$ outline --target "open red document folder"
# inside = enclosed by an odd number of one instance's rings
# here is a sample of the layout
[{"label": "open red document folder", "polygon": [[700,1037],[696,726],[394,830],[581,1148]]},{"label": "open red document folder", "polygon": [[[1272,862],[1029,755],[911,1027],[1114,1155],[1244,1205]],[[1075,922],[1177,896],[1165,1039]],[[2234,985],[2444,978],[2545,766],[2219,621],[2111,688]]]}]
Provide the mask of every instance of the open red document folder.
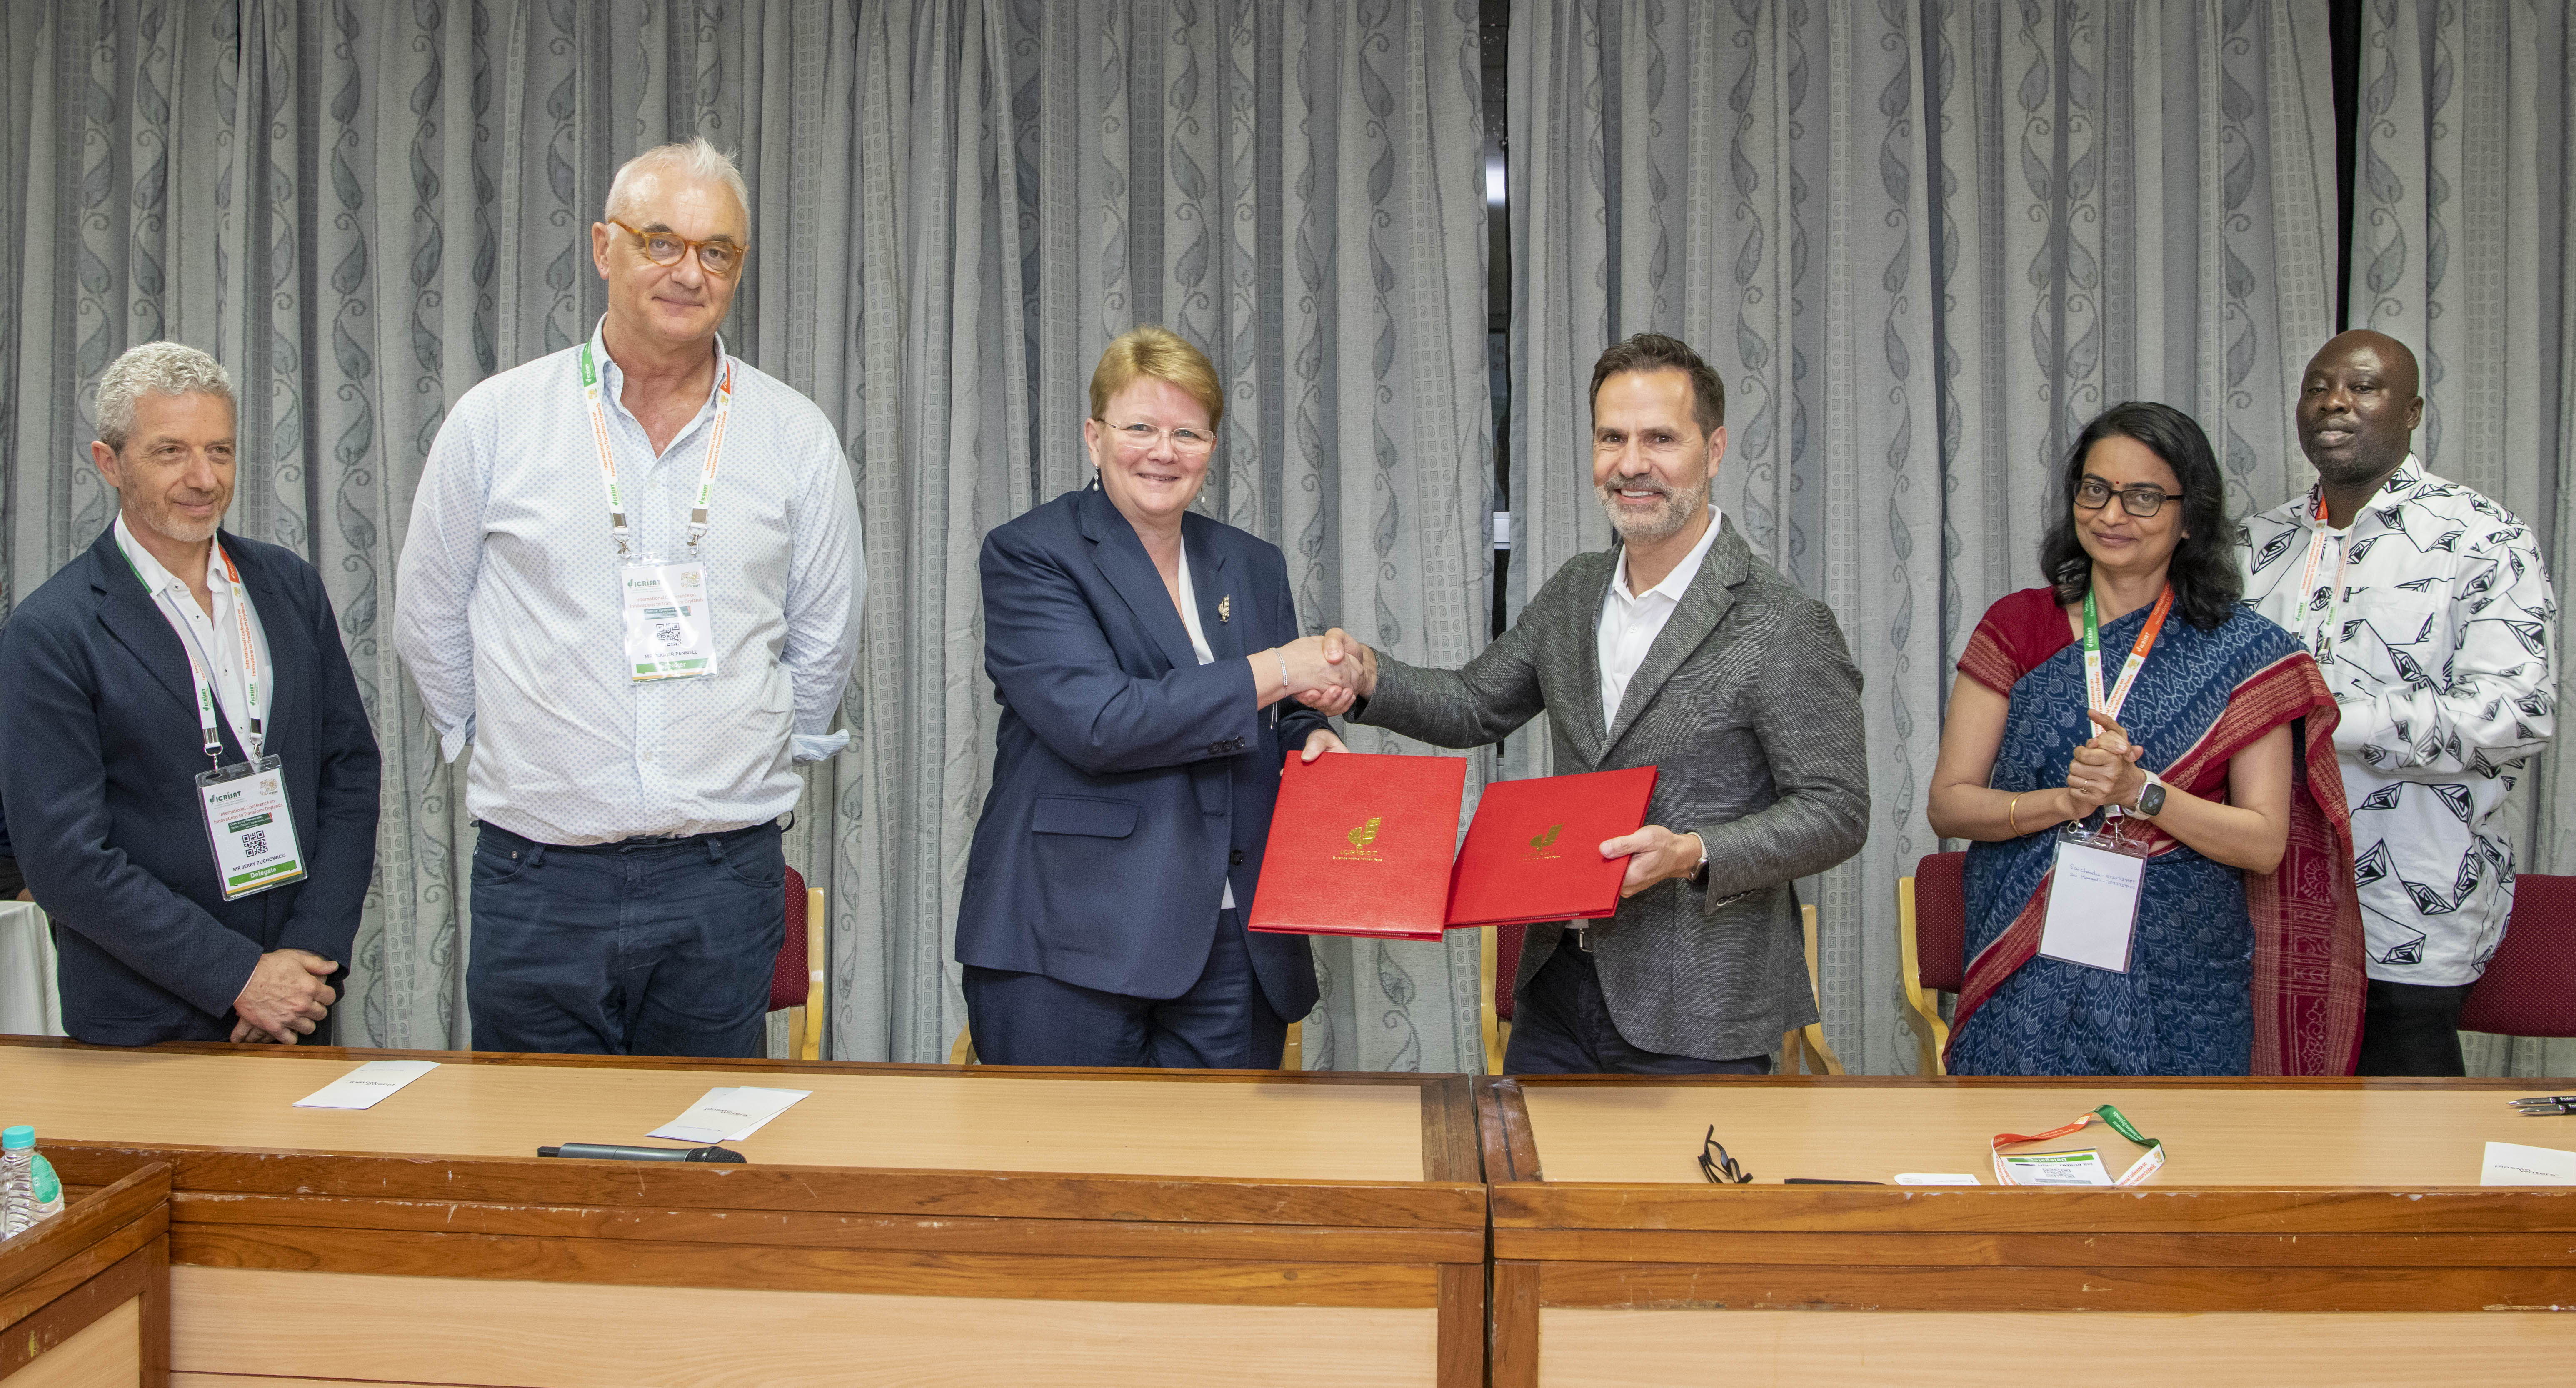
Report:
[{"label": "open red document folder", "polygon": [[1427,940],[1439,938],[1444,928],[1610,916],[1615,910],[1626,860],[1601,860],[1597,845],[1641,826],[1658,772],[1652,767],[1500,783],[1487,787],[1463,847],[1452,854],[1466,765],[1455,757],[1331,753],[1307,764],[1292,757],[1285,768],[1248,929],[1278,933],[1321,933]]}]

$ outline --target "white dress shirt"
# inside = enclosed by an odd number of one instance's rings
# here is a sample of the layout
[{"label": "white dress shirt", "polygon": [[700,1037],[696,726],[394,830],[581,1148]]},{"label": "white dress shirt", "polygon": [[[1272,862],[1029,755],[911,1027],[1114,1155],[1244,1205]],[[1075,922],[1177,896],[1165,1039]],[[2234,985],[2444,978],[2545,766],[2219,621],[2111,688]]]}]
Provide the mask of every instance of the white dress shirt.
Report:
[{"label": "white dress shirt", "polygon": [[1669,574],[1643,594],[1632,594],[1628,572],[1629,557],[1624,550],[1605,597],[1597,633],[1605,737],[1616,721],[1627,686],[1698,572],[1720,529],[1721,513],[1713,502],[1706,507],[1707,525],[1701,537]]},{"label": "white dress shirt", "polygon": [[2245,599],[2313,652],[2341,715],[2334,739],[2351,817],[2370,978],[2431,986],[2473,983],[2503,937],[2512,898],[2513,850],[2494,820],[2526,759],[2546,745],[2554,728],[2557,674],[2554,598],[2534,535],[2519,519],[2469,488],[2427,474],[2411,454],[2342,532],[2316,518],[2317,491],[2248,519],[2238,556],[2246,572]]},{"label": "white dress shirt", "polygon": [[[624,656],[621,568],[574,347],[532,361],[474,386],[446,417],[426,460],[397,574],[396,641],[449,759],[474,740],[466,803],[471,815],[538,842],[571,845],[726,831],[774,819],[793,808],[802,787],[791,765],[833,754],[847,734],[826,735],[855,657],[865,581],[854,486],[837,432],[811,400],[722,350],[715,352],[735,372],[732,404],[703,546],[716,674],[637,683]],[[716,391],[657,458],[642,424],[622,404],[622,374],[594,331],[604,414],[637,559],[686,562],[686,525],[715,417]]]},{"label": "white dress shirt", "polygon": [[[244,755],[260,755],[249,725],[255,719],[264,725],[275,687],[275,670],[255,606],[229,579],[210,545],[205,580],[214,607],[211,616],[200,606],[183,579],[171,573],[136,539],[121,514],[114,523],[115,539],[184,647],[202,663],[211,658],[214,667],[206,671],[222,711]],[[247,616],[253,655],[260,675],[255,706],[248,696],[241,621],[236,619],[236,604]]]},{"label": "white dress shirt", "polygon": [[[1185,547],[1179,557],[1178,573],[1179,609],[1199,666],[1214,662],[1212,650],[1206,638],[1197,608],[1195,594]],[[1229,879],[1224,886],[1220,909],[1236,909]]]}]

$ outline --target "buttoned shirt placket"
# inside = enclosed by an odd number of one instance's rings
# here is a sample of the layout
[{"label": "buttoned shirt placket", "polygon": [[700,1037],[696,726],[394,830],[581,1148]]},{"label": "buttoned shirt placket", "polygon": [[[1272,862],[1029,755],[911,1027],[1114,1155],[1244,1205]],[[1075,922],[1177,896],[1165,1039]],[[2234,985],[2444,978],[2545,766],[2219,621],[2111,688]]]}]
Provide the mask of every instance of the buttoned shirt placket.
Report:
[{"label": "buttoned shirt placket", "polygon": [[[676,552],[665,546],[679,543],[689,500],[674,487],[673,478],[685,477],[693,483],[717,400],[713,386],[700,410],[656,457],[644,427],[622,401],[622,371],[603,352],[600,361],[602,403],[610,448],[622,474],[643,459],[627,515],[634,555],[671,560]],[[670,686],[659,682],[639,682],[633,688],[635,758],[632,767],[641,797],[648,801],[682,793],[666,776],[658,759],[669,738]],[[604,510],[599,525],[599,544],[614,545]],[[723,594],[709,594],[715,607],[721,607]]]}]

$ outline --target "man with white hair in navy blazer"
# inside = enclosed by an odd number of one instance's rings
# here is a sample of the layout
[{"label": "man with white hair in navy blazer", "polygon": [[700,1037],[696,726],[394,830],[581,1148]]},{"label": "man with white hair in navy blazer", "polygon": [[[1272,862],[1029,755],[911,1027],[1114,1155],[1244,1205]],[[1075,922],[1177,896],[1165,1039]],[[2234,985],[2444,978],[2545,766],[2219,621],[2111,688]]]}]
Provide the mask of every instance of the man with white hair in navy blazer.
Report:
[{"label": "man with white hair in navy blazer", "polygon": [[121,500],[114,523],[18,606],[0,635],[0,727],[8,731],[0,788],[19,865],[56,926],[62,1019],[71,1037],[98,1044],[140,1045],[173,1040],[296,1043],[327,1023],[373,869],[380,775],[379,751],[320,576],[296,553],[221,530],[235,484],[235,394],[225,370],[205,352],[168,341],[133,347],[105,370],[98,390],[92,462]]}]

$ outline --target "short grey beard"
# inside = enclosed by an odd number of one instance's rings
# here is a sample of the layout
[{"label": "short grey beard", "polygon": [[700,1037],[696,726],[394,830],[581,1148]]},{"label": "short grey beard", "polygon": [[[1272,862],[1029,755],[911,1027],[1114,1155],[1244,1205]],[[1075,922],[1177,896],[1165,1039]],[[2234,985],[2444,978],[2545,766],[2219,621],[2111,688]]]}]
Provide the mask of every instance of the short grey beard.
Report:
[{"label": "short grey beard", "polygon": [[1641,522],[1623,515],[1612,498],[1614,487],[1597,485],[1596,493],[1615,533],[1627,544],[1651,544],[1673,537],[1688,525],[1707,501],[1704,491],[1667,491],[1666,519],[1659,522]]},{"label": "short grey beard", "polygon": [[202,533],[185,533],[198,527],[185,525],[175,520],[166,508],[157,514],[147,514],[142,518],[146,526],[166,538],[182,543],[191,544],[202,543],[212,539],[222,525],[222,512],[202,526]]}]

